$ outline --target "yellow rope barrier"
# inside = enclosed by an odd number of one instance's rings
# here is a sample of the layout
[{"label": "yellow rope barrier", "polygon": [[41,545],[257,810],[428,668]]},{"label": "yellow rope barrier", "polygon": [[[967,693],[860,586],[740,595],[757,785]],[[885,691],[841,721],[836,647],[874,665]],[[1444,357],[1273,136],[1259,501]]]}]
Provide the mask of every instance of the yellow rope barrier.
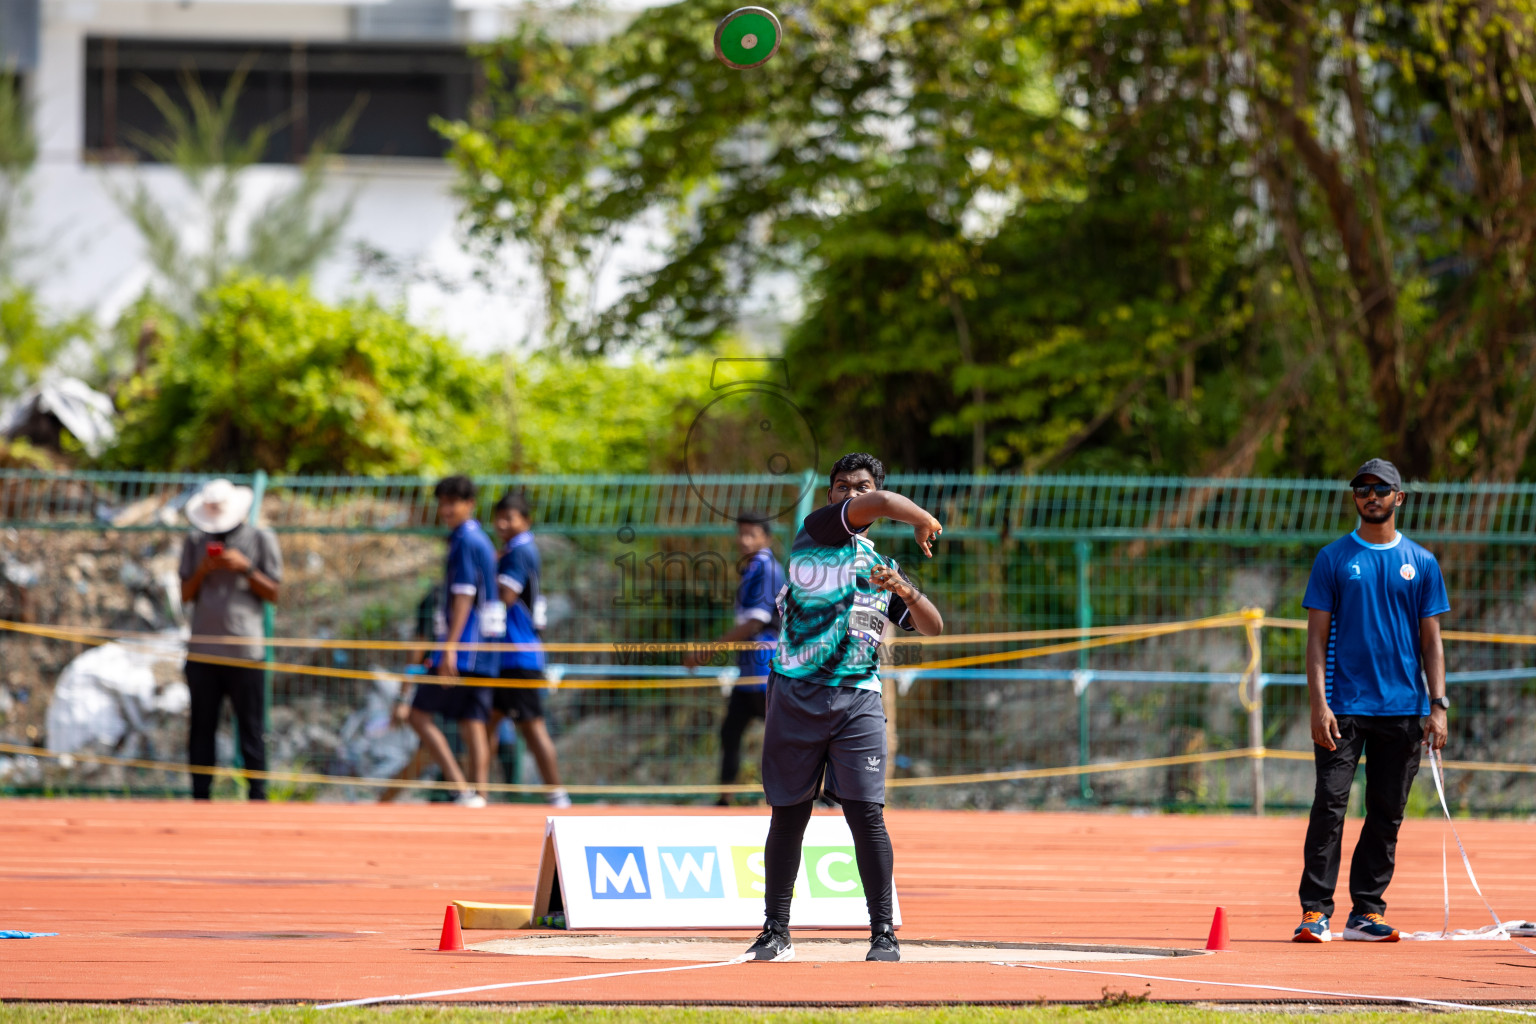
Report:
[{"label": "yellow rope barrier", "polygon": [[[1147,625],[1128,625],[902,637],[898,643],[928,646],[982,645],[1077,638],[1115,642],[1116,638],[1138,639],[1186,631],[1252,623],[1261,627],[1296,630],[1306,629],[1307,620],[1268,616],[1257,610],[1245,610],[1197,619]],[[538,650],[554,653],[658,654],[705,650],[719,653],[772,648],[773,641],[615,641],[599,642],[551,642],[527,643],[483,642],[454,644],[457,650],[506,652]],[[0,630],[62,641],[86,643],[116,640],[164,640],[168,634],[143,631],[117,630],[85,626],[55,626],[0,620]],[[442,642],[429,640],[396,641],[355,639],[278,637],[259,639],[264,646],[346,650],[413,651],[442,646]],[[1536,646],[1536,635],[1443,629],[1442,637],[1447,640]],[[209,645],[242,646],[253,643],[253,637],[194,635],[187,642]],[[975,657],[1007,660],[1013,651]],[[1030,648],[1031,653],[1058,653],[1056,649]],[[925,667],[961,667],[948,661]],[[1080,649],[1074,646],[1060,651]]]},{"label": "yellow rope barrier", "polygon": [[[599,642],[549,642],[527,643],[484,642],[454,644],[457,650],[506,652],[540,650],[550,653],[600,653],[624,655],[673,653],[680,654],[693,650],[728,652],[771,648],[777,645],[769,641],[615,641]],[[1044,630],[902,637],[899,643],[932,646],[978,645],[1082,637],[1109,637],[1184,624],[1165,623],[1152,626],[1136,625],[1062,628]],[[0,620],[0,630],[64,641],[87,643],[115,640],[163,639],[166,634],[142,631],[116,630],[84,626],[51,626]],[[398,641],[324,638],[278,638],[260,638],[263,646],[345,650],[414,651],[441,646],[441,641],[427,640]],[[207,635],[189,636],[188,641],[206,645],[243,646],[254,642],[250,637]]]},{"label": "yellow rope barrier", "polygon": [[[1442,630],[1441,635],[1444,640],[1530,646],[1536,646],[1536,634],[1518,634],[1457,630]],[[1262,625],[1275,628],[1297,630],[1307,629],[1307,620],[1270,617],[1262,618]]]},{"label": "yellow rope barrier", "polygon": [[[920,667],[927,670],[1016,661],[1113,645],[1189,631],[1225,627],[1250,622],[1258,613],[1247,611],[1199,619],[1137,627],[1115,627],[1107,634],[1058,644],[922,663]],[[270,670],[298,675],[365,680],[388,679],[405,683],[426,681],[453,685],[452,677],[428,677],[378,670],[364,670],[266,661],[200,653],[186,653],[186,660],[199,663]],[[116,641],[161,647],[170,639],[166,634],[46,626],[0,621],[0,630],[97,645]],[[558,685],[570,689],[613,690],[697,689],[718,687],[717,678],[664,678],[595,679],[565,678]],[[474,678],[473,686],[493,688],[542,688],[549,684],[543,680]],[[457,649],[503,650],[524,648],[530,645],[488,644],[460,644]],[[566,645],[632,653],[628,648],[653,646],[616,644],[598,645]],[[655,646],[678,650],[698,648],[699,644],[676,643]],[[1092,630],[1039,631],[1056,635],[1082,635]],[[212,638],[214,642],[253,643],[252,638]],[[1026,634],[983,634],[991,638]],[[424,642],[406,646],[419,650],[428,645]],[[192,637],[188,642],[207,642],[205,637]]]},{"label": "yellow rope barrier", "polygon": [[295,663],[261,661],[198,653],[186,653],[186,660],[206,664],[259,669],[298,675],[363,680],[392,680],[404,683],[431,683],[441,685],[459,685],[497,689],[541,689],[556,685],[564,689],[609,690],[718,689],[721,684],[715,677],[684,678],[678,677],[652,678],[562,678],[557,685],[546,679],[514,679],[464,676],[450,677],[431,675],[397,673],[381,669],[369,670],[304,665]]},{"label": "yellow rope barrier", "polygon": [[[1306,620],[1269,617],[1257,608],[1239,612],[1153,625],[1029,631],[902,639],[899,643],[944,641],[951,644],[1012,642],[1021,639],[1050,639],[1077,636],[1068,642],[918,663],[915,667],[928,670],[998,664],[1121,644],[1191,631],[1243,626],[1249,644],[1250,658],[1239,685],[1239,696],[1245,708],[1252,711],[1260,655],[1259,628],[1302,629]],[[0,631],[93,645],[115,641],[161,647],[169,641],[208,644],[251,644],[253,638],[193,636],[184,641],[163,633],[38,625],[0,620]],[[406,683],[426,681],[454,685],[452,677],[427,677],[387,671],[304,665],[188,652],[187,661],[226,666],[265,669],[297,675],[362,680],[386,679]],[[601,652],[627,656],[705,649],[716,651],[764,648],[764,643],[616,642],[604,643],[554,643],[543,645],[544,651]],[[626,691],[670,689],[707,689],[721,685],[715,677],[653,678],[563,678],[557,685],[571,689]],[[429,642],[362,641],[289,638],[257,641],[271,646],[308,647],[319,649],[415,650],[442,645]],[[1536,644],[1536,636],[1444,630],[1444,639],[1515,644]],[[474,678],[473,686],[516,689],[546,687],[547,680]],[[540,645],[495,643],[455,644],[455,649],[502,651],[538,649]]]},{"label": "yellow rope barrier", "polygon": [[[1536,774],[1536,764],[1529,764],[1514,762],[1484,762],[1441,759],[1442,767],[1475,772],[1498,772],[1518,774]],[[1304,761],[1314,761],[1314,754],[1310,752],[1266,748],[1256,756],[1266,759]]]},{"label": "yellow rope barrier", "polygon": [[922,669],[954,668],[997,663],[1090,649],[1189,631],[1217,628],[1241,624],[1247,620],[1246,613],[1239,612],[1199,619],[1141,627],[1114,635],[1031,648],[940,660],[922,663]]},{"label": "yellow rope barrier", "polygon": [[1261,698],[1259,688],[1259,670],[1261,663],[1261,652],[1260,629],[1264,617],[1262,611],[1257,609],[1249,609],[1244,612],[1246,620],[1244,627],[1250,653],[1249,661],[1239,682],[1237,692],[1245,711],[1252,712],[1257,708]]},{"label": "yellow rope barrier", "polygon": [[[0,753],[57,760],[67,765],[76,762],[137,769],[319,785],[354,786],[367,788],[456,791],[462,787],[450,781],[385,779],[287,771],[258,771],[221,766],[194,766],[181,763],[119,757],[88,752],[65,754],[40,748],[0,742]],[[1314,760],[1310,752],[1251,747],[1082,765],[887,780],[887,788],[916,788],[1033,780],[1103,774],[1244,759]],[[575,795],[632,794],[687,795],[730,793],[759,794],[762,787],[748,784],[566,785],[560,787],[533,784],[487,783],[486,791],[513,794],[547,794],[559,789]],[[1456,770],[1536,774],[1536,764],[1497,762],[1442,761],[1445,767]]]}]

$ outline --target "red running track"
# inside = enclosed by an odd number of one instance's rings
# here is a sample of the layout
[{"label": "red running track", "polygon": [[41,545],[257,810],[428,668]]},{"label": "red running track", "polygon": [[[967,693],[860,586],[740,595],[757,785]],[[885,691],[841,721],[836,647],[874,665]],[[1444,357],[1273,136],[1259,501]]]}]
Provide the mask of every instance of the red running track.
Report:
[{"label": "red running track", "polygon": [[[61,932],[60,937],[0,942],[0,1000],[326,1001],[659,966],[435,951],[444,906],[451,898],[529,903],[545,811],[533,806],[501,805],[478,811],[443,805],[211,804],[142,801],[0,800],[0,928]],[[1106,814],[890,811],[906,938],[1029,940],[1202,947],[1215,905],[1227,907],[1234,950],[1210,956],[1080,966],[1182,979],[1149,983],[1153,999],[1242,1001],[1307,999],[1200,984],[1227,981],[1458,1001],[1536,1003],[1536,958],[1509,942],[1294,945],[1288,941],[1298,915],[1295,899],[1303,819]],[[473,1001],[797,1003],[1097,1001],[1105,991],[1143,993],[1146,982],[978,964],[755,964],[476,994]],[[1536,918],[1536,871],[1528,822],[1466,822],[1460,825],[1485,891],[1505,918]],[[1412,820],[1403,829],[1389,918],[1404,931],[1441,926],[1441,821]],[[1488,924],[1451,847],[1453,928]],[[649,813],[617,807],[578,813]],[[471,932],[471,943],[506,933]],[[711,814],[699,807],[653,812]]]}]

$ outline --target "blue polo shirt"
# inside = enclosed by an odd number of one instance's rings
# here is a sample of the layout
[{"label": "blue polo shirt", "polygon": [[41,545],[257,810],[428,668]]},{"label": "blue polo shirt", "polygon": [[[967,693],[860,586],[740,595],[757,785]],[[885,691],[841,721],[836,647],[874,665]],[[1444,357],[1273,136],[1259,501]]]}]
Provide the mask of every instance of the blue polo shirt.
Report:
[{"label": "blue polo shirt", "polygon": [[1446,613],[1451,609],[1436,557],[1401,533],[1389,544],[1369,544],[1353,533],[1324,547],[1316,558],[1302,603],[1307,608],[1331,613],[1326,673],[1328,707],[1337,715],[1382,716],[1428,715],[1428,694],[1421,679],[1420,620]]},{"label": "blue polo shirt", "polygon": [[[506,639],[508,643],[539,644],[541,639],[543,602],[540,593],[541,557],[531,529],[513,537],[504,548],[497,567],[497,582],[515,593],[517,598],[508,606]],[[501,669],[542,670],[545,666],[545,655],[541,646],[536,650],[505,651],[501,656]]]},{"label": "blue polo shirt", "polygon": [[[735,603],[735,621],[739,624],[750,620],[762,623],[764,628],[752,636],[751,640],[777,643],[779,639],[777,597],[785,582],[784,569],[768,548],[755,552],[744,568]],[[741,689],[764,690],[774,654],[773,646],[755,650],[738,651],[738,667],[742,677],[765,677],[759,682],[744,684]]]},{"label": "blue polo shirt", "polygon": [[[434,639],[440,642],[448,640],[446,633],[451,614],[452,597],[456,595],[472,595],[474,603],[462,635],[454,640],[459,643],[502,642],[503,635],[483,636],[481,630],[482,603],[499,600],[496,590],[496,549],[479,523],[472,518],[450,532],[441,602],[434,626]],[[491,677],[498,675],[500,653],[493,651],[462,651],[458,652],[457,667],[460,673]],[[432,655],[431,664],[435,667],[441,656],[440,650]]]}]

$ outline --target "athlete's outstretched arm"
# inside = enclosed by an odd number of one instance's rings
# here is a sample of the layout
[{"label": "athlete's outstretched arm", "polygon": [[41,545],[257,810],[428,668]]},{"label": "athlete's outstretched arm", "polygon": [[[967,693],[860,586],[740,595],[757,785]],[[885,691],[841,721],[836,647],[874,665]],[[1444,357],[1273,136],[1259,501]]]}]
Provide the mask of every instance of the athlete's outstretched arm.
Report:
[{"label": "athlete's outstretched arm", "polygon": [[855,528],[866,527],[882,517],[912,525],[918,546],[927,557],[932,557],[931,545],[942,533],[942,526],[936,518],[908,498],[887,490],[876,490],[857,495],[850,499],[844,511],[848,524]]}]

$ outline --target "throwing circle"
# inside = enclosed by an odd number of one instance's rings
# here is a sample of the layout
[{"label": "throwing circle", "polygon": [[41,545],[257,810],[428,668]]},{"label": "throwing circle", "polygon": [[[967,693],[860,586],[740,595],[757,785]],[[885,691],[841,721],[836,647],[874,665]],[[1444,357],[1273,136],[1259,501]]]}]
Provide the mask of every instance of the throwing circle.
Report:
[{"label": "throwing circle", "polygon": [[734,69],[748,69],[760,66],[773,57],[780,45],[782,32],[780,23],[774,14],[762,7],[749,6],[735,10],[723,18],[717,27],[714,38],[714,52],[721,62]]}]

